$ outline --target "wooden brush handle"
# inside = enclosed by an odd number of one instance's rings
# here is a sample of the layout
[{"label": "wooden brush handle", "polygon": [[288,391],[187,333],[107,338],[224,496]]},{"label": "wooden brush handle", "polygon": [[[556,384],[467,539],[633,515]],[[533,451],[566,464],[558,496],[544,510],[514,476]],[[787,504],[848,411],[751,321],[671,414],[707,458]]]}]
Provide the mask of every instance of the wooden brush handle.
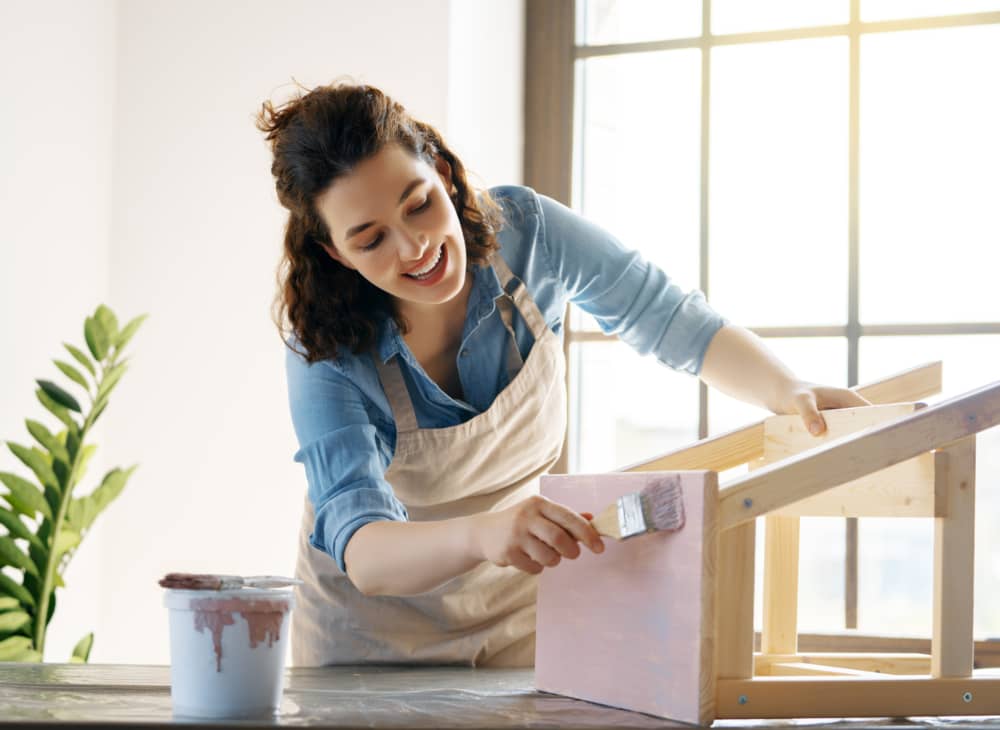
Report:
[{"label": "wooden brush handle", "polygon": [[617,501],[607,507],[590,522],[600,535],[616,539],[620,539],[621,534],[620,529],[617,506]]}]

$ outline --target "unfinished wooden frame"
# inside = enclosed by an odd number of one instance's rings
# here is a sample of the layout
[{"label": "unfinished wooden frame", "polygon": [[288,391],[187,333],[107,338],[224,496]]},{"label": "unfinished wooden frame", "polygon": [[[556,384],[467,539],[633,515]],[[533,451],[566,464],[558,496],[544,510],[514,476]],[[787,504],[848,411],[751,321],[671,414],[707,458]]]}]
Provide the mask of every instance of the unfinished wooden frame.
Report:
[{"label": "unfinished wooden frame", "polygon": [[[710,534],[703,535],[704,568],[697,585],[674,587],[701,599],[701,661],[687,669],[698,674],[698,697],[686,697],[678,711],[631,701],[608,690],[597,698],[576,693],[571,681],[551,690],[687,721],[705,723],[724,718],[867,717],[930,715],[1000,715],[1000,677],[974,673],[972,629],[976,434],[1000,423],[1000,381],[927,408],[917,401],[941,390],[941,363],[934,363],[856,389],[877,406],[824,412],[829,434],[818,439],[805,434],[799,417],[775,417],[630,467],[625,472],[689,473],[695,469],[707,485],[717,471],[748,463],[750,472],[718,487]],[[800,652],[797,642],[798,518],[808,515],[925,517],[935,521],[933,632],[930,653]],[[756,518],[766,519],[763,613],[760,652],[754,653],[754,547]],[[647,650],[629,660],[646,662],[663,677],[677,677],[685,659],[656,656]],[[561,659],[553,653],[536,658],[536,675],[555,676]],[[662,559],[666,572],[677,559],[665,542],[661,554],[644,547],[642,556]],[[648,623],[659,607],[646,605],[638,612]],[[609,494],[596,476],[594,491]],[[539,646],[544,648],[543,623],[539,622]],[[541,604],[546,581],[544,572],[538,596]],[[706,596],[706,586],[714,587],[714,596]]]}]

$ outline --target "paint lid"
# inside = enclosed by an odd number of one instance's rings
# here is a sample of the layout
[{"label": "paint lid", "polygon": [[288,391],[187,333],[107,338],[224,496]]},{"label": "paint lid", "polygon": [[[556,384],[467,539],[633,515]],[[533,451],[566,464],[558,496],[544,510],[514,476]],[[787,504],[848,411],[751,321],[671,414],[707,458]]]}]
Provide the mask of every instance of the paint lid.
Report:
[{"label": "paint lid", "polygon": [[[286,611],[294,608],[295,602],[294,590],[290,588],[271,589],[267,588],[236,588],[223,590],[200,590],[164,589],[163,605],[169,609],[211,611],[227,611],[240,610],[249,612],[256,611],[272,611],[279,610]],[[235,608],[233,602],[238,602],[241,608]]]}]

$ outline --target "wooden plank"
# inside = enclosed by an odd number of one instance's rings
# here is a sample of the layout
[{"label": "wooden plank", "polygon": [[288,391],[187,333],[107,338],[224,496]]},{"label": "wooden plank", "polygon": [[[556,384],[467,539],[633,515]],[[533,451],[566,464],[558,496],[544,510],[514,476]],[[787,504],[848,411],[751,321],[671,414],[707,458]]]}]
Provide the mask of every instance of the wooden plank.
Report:
[{"label": "wooden plank", "polygon": [[[853,632],[821,633],[812,632],[799,634],[799,652],[815,653],[846,652],[871,653],[909,653],[930,655],[931,643],[929,638],[901,636],[877,636]],[[1000,668],[1000,640],[976,640],[975,645],[975,668]],[[759,632],[755,637],[755,648],[759,648],[760,638]]]},{"label": "wooden plank", "polygon": [[975,501],[975,436],[971,436],[935,453],[936,479],[940,494],[947,504],[944,510],[947,516],[935,518],[934,577],[934,591],[932,637],[932,675],[936,677],[963,677],[971,674],[973,666],[973,612]]},{"label": "wooden plank", "polygon": [[721,529],[727,529],[829,489],[914,457],[921,453],[990,428],[1000,423],[1000,382],[996,382],[915,413],[905,418],[850,437],[771,465],[735,480],[721,490]]},{"label": "wooden plank", "polygon": [[850,668],[830,666],[804,662],[777,662],[770,665],[768,676],[838,676],[864,678],[881,679],[886,676],[877,673]]},{"label": "wooden plank", "polygon": [[760,677],[750,680],[722,680],[718,681],[717,718],[724,719],[834,717],[892,717],[966,715],[1000,715],[1000,676],[961,678],[888,677],[881,679],[790,677]]},{"label": "wooden plank", "polygon": [[765,542],[762,633],[762,651],[767,654],[795,654],[797,650],[797,611],[799,568],[799,519],[795,517],[785,517],[768,515],[765,520]]},{"label": "wooden plank", "polygon": [[[785,516],[825,516],[846,517],[875,516],[898,517],[934,517],[934,465],[930,452],[792,504],[772,513]],[[800,416],[773,416],[765,420],[764,456],[761,463],[772,463],[811,449],[819,448],[845,436],[903,417],[924,406],[917,403],[898,403],[884,405],[823,411],[828,430],[819,437],[809,434]]]},{"label": "wooden plank", "polygon": [[605,540],[605,551],[597,555],[583,549],[579,557],[543,571],[538,577],[536,631],[535,686],[540,690],[694,723],[714,715],[714,696],[705,696],[714,683],[714,617],[716,549],[717,475],[713,472],[686,472],[677,473],[613,474],[542,476],[540,494],[573,509],[597,514],[620,497],[671,477],[679,479],[687,522],[682,530],[657,532],[621,541]]},{"label": "wooden plank", "polygon": [[755,673],[759,675],[771,675],[770,666],[777,663],[803,663],[826,666],[839,667],[888,674],[917,675],[930,675],[931,665],[931,658],[929,654],[908,653],[898,652],[894,653],[830,652],[814,652],[808,653],[801,652],[791,655],[755,654]]},{"label": "wooden plank", "polygon": [[[620,471],[661,471],[699,469],[711,469],[720,471],[738,466],[760,457],[763,452],[763,420],[678,449],[620,469]],[[934,362],[913,368],[853,389],[875,404],[914,401],[939,393],[941,389],[942,362]]]},{"label": "wooden plank", "polygon": [[751,522],[719,534],[716,606],[716,675],[721,678],[749,678],[753,676],[754,627],[755,525]]}]

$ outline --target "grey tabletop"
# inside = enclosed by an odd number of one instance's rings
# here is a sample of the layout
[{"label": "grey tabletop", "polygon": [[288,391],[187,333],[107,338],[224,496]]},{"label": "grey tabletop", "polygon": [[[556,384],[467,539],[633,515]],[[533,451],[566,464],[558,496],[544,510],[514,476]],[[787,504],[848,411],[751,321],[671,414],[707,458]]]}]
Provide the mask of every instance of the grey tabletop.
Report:
[{"label": "grey tabletop", "polygon": [[[342,728],[587,728],[610,727],[627,729],[677,727],[682,725],[646,715],[533,690],[533,670],[472,669],[457,667],[405,667],[387,666],[287,668],[285,690],[279,715],[262,720],[224,721],[196,721],[172,716],[169,671],[167,666],[55,664],[0,664],[0,725],[67,726],[126,726],[149,727],[173,725],[225,727],[294,726]],[[981,727],[997,723],[998,718],[941,720],[781,721],[781,725],[807,725],[811,727],[915,727],[920,726]],[[775,723],[721,722],[718,727],[743,727]]]}]

